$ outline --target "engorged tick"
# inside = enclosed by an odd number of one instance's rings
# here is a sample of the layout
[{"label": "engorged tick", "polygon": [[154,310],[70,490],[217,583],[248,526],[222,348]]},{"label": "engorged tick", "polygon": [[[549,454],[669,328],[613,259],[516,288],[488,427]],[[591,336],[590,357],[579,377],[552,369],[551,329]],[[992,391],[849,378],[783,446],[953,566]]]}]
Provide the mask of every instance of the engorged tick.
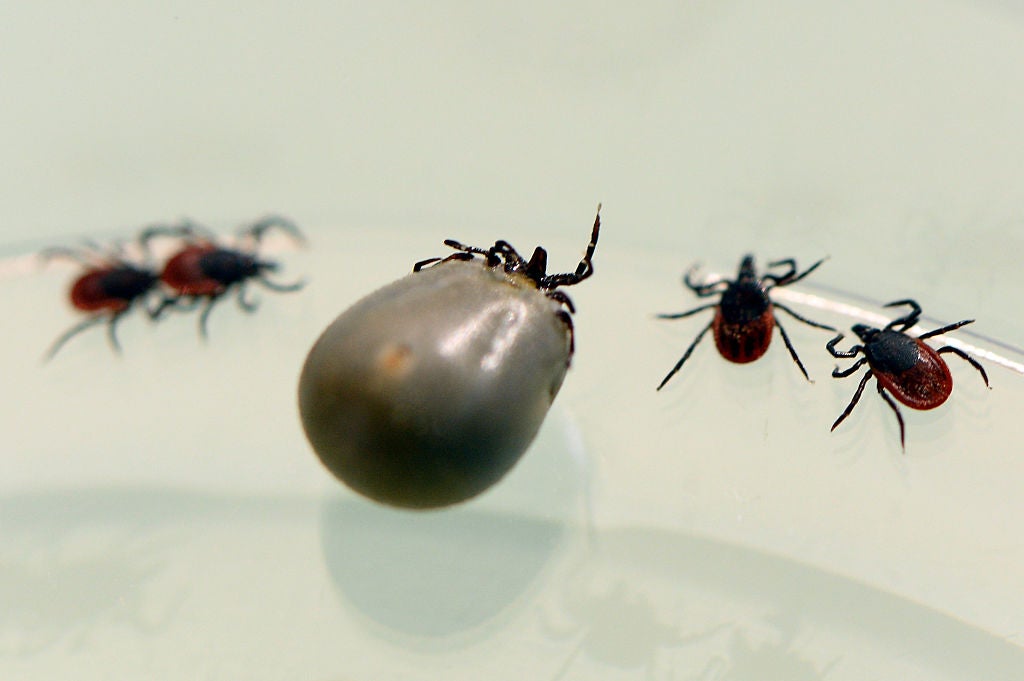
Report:
[{"label": "engorged tick", "polygon": [[281,230],[297,242],[305,240],[292,222],[277,216],[272,216],[254,223],[238,233],[243,248],[229,248],[218,244],[213,234],[191,222],[175,226],[156,226],[143,233],[143,238],[148,239],[161,235],[182,237],[185,241],[185,246],[167,260],[160,275],[161,281],[178,295],[162,306],[158,313],[169,307],[192,309],[200,301],[204,302],[199,318],[200,337],[207,338],[207,321],[214,304],[233,289],[239,306],[244,312],[254,312],[258,303],[245,299],[246,283],[253,280],[268,289],[279,292],[295,292],[305,285],[304,281],[287,284],[279,284],[267,278],[267,273],[275,271],[280,267],[277,262],[261,259],[256,252],[265,233],[271,229]]},{"label": "engorged tick", "polygon": [[[44,356],[44,361],[51,360],[70,339],[94,325],[106,322],[108,340],[113,350],[120,354],[121,348],[116,335],[116,326],[120,319],[135,306],[141,306],[151,319],[156,319],[161,302],[152,309],[144,303],[156,291],[159,281],[159,274],[143,263],[130,262],[124,254],[123,247],[119,244],[110,249],[104,249],[91,242],[80,248],[57,247],[45,250],[39,256],[44,260],[69,259],[83,266],[84,270],[73,282],[69,291],[69,299],[72,307],[90,316],[73,326],[55,340]],[[142,239],[141,246],[148,261],[146,241]]]},{"label": "engorged tick", "polygon": [[701,298],[720,294],[719,302],[700,306],[682,313],[656,315],[662,319],[680,319],[708,309],[715,309],[715,314],[711,322],[702,329],[680,359],[657,387],[658,391],[679,371],[709,329],[713,329],[716,345],[721,356],[731,362],[742,364],[752,362],[764,355],[770,345],[773,329],[777,326],[790,355],[806,379],[810,379],[778,317],[774,313],[775,308],[781,309],[796,319],[813,327],[836,331],[834,327],[812,321],[798,314],[782,304],[773,301],[770,296],[771,289],[792,284],[806,277],[825,261],[820,260],[799,274],[794,259],[786,259],[770,263],[769,268],[785,266],[789,269],[779,274],[767,273],[757,276],[753,255],[742,258],[736,280],[718,280],[697,284],[692,279],[698,265],[693,266],[684,274],[683,283]]},{"label": "engorged tick", "polygon": [[917,410],[931,410],[943,404],[951,393],[953,385],[950,370],[940,354],[951,353],[964,359],[980,373],[987,387],[991,387],[983,365],[960,349],[952,346],[945,346],[936,350],[922,341],[973,323],[974,320],[963,320],[914,337],[907,334],[907,330],[918,322],[922,309],[915,300],[905,299],[889,303],[885,307],[907,305],[911,307],[910,313],[889,322],[882,330],[862,324],[853,325],[852,329],[862,342],[845,351],[839,351],[834,347],[845,337],[841,333],[825,345],[835,358],[851,358],[864,354],[851,367],[841,371],[838,366],[832,372],[832,377],[841,378],[850,376],[866,363],[869,369],[863,376],[851,401],[832,426],[833,431],[851,412],[860,398],[869,379],[875,376],[878,392],[894,412],[899,423],[901,447],[905,450],[905,426],[900,410],[886,391],[904,405]]},{"label": "engorged tick", "polygon": [[299,409],[304,430],[318,458],[334,476],[359,493],[381,503],[408,508],[435,508],[462,502],[490,488],[512,468],[532,442],[565,378],[574,350],[571,300],[558,288],[578,284],[593,275],[592,259],[599,236],[600,216],[598,212],[586,250],[575,271],[559,274],[546,273],[547,252],[538,246],[528,261],[503,239],[486,249],[445,241],[456,253],[417,262],[412,273],[357,301],[328,326],[309,352],[298,385]]}]

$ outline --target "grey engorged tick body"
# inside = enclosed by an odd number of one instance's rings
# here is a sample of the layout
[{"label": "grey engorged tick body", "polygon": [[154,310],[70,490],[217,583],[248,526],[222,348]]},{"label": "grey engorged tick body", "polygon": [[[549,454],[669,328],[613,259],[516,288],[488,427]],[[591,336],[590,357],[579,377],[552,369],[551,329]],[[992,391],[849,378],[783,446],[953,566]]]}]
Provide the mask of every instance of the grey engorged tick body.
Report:
[{"label": "grey engorged tick body", "polygon": [[363,495],[386,504],[410,508],[436,508],[464,501],[488,489],[510,470],[531,443],[565,377],[573,351],[571,301],[556,287],[578,283],[592,274],[591,259],[600,227],[597,217],[587,252],[575,273],[546,275],[546,253],[539,247],[528,262],[503,240],[486,250],[445,242],[459,252],[448,258],[419,262],[417,271],[363,298],[329,325],[309,353],[299,381],[299,408],[306,435],[323,464],[338,478]]}]

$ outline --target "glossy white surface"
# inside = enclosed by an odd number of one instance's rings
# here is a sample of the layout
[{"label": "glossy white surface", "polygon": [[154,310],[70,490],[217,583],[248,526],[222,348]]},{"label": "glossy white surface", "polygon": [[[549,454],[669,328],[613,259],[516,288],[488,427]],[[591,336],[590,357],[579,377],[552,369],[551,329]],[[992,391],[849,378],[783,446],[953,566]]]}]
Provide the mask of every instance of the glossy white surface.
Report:
[{"label": "glossy white surface", "polygon": [[[744,251],[769,259],[832,257],[787,302],[815,319],[847,327],[888,300],[914,296],[935,325],[971,316],[979,321],[955,337],[1019,365],[1024,342],[1023,187],[1024,15],[1017,3],[904,0],[837,5],[792,0],[780,3],[515,4],[502,8],[388,3],[233,6],[20,5],[0,21],[0,64],[9,101],[0,111],[3,256],[17,256],[83,236],[129,236],[138,225],[185,215],[225,228],[273,209],[296,219],[312,239],[307,252],[280,252],[283,275],[308,275],[309,289],[294,295],[263,294],[259,313],[245,317],[229,302],[213,313],[206,347],[187,315],[151,328],[139,317],[122,325],[123,359],[111,356],[100,331],[74,339],[48,367],[36,360],[73,318],[62,302],[70,270],[34,273],[24,260],[3,260],[0,303],[5,315],[0,474],[0,678],[221,679],[348,681],[403,679],[1020,679],[1024,663],[1023,450],[1016,421],[1024,404],[1024,375],[989,358],[992,391],[953,357],[954,393],[940,410],[907,416],[906,456],[889,409],[871,393],[835,434],[827,429],[855,389],[855,380],[832,381],[824,331],[786,325],[815,383],[807,386],[779,342],[753,366],[727,365],[707,341],[665,391],[653,391],[705,319],[657,322],[650,315],[694,306],[678,277],[693,260],[730,274]],[[443,250],[441,239],[548,247],[551,269],[573,269],[598,200],[604,225],[593,278],[575,289],[578,354],[539,440],[501,485],[468,505],[439,514],[410,514],[371,506],[335,483],[307,448],[295,413],[295,384],[304,354],[326,324],[356,299]]]}]

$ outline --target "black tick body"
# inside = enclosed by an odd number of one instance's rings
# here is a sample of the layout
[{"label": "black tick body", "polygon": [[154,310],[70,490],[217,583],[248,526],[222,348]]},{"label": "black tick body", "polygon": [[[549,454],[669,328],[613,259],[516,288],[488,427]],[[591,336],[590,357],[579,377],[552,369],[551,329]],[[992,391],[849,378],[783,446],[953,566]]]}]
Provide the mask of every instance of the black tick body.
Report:
[{"label": "black tick body", "polygon": [[[115,352],[120,352],[121,348],[116,335],[116,325],[133,307],[142,306],[150,318],[156,318],[158,307],[150,309],[145,303],[157,289],[160,275],[143,264],[130,262],[122,255],[120,247],[107,252],[92,244],[79,249],[57,247],[44,251],[39,255],[46,260],[61,258],[70,259],[82,265],[84,270],[73,282],[69,291],[69,300],[74,309],[90,315],[57,338],[44,356],[44,360],[50,360],[72,338],[94,325],[106,322],[109,343]],[[148,255],[143,241],[144,252]]]},{"label": "black tick body", "polygon": [[712,330],[719,353],[728,361],[741,364],[752,362],[764,355],[770,344],[773,331],[777,326],[793,360],[806,378],[810,380],[807,373],[783,327],[774,313],[775,308],[781,309],[798,320],[813,327],[836,331],[833,327],[809,320],[771,299],[770,292],[772,288],[792,284],[804,278],[825,261],[820,260],[799,274],[794,259],[786,259],[768,264],[770,268],[785,266],[789,269],[780,274],[766,273],[760,276],[756,272],[753,256],[747,255],[741,260],[736,280],[721,280],[696,284],[692,278],[697,266],[692,267],[684,274],[684,284],[701,298],[719,295],[719,302],[705,305],[681,313],[656,315],[662,319],[680,319],[708,309],[715,309],[715,314],[711,322],[701,330],[681,358],[658,386],[658,391],[680,370],[708,330]]},{"label": "black tick body", "polygon": [[305,286],[302,281],[290,284],[279,284],[267,278],[267,274],[277,270],[278,264],[272,261],[260,259],[255,252],[264,234],[271,228],[282,230],[300,243],[303,239],[297,228],[288,220],[274,216],[255,223],[242,231],[240,235],[243,240],[251,243],[251,250],[232,249],[217,244],[213,236],[190,222],[180,226],[161,226],[152,228],[144,233],[144,239],[159,235],[177,236],[185,238],[185,245],[167,260],[160,275],[161,282],[178,296],[163,306],[191,308],[199,302],[205,301],[199,317],[199,332],[204,339],[207,335],[207,320],[214,305],[227,293],[234,289],[239,307],[247,312],[255,311],[257,304],[245,298],[247,282],[254,281],[271,290],[279,292],[294,292]]},{"label": "black tick body", "polygon": [[969,324],[975,320],[964,320],[914,337],[907,334],[906,330],[915,325],[920,317],[922,308],[912,299],[891,302],[886,307],[907,305],[912,308],[908,314],[893,320],[882,329],[860,324],[851,327],[862,343],[852,346],[848,351],[838,351],[835,346],[844,336],[840,334],[827,343],[826,347],[835,358],[849,358],[864,355],[846,370],[835,368],[831,375],[837,378],[850,376],[865,364],[869,366],[848,406],[832,425],[832,431],[850,414],[860,398],[869,379],[875,376],[878,392],[894,412],[899,423],[901,447],[905,448],[905,428],[903,419],[898,407],[889,394],[904,405],[917,410],[929,410],[941,406],[952,392],[953,384],[951,373],[941,354],[952,353],[969,362],[981,375],[986,385],[990,386],[987,375],[981,364],[960,349],[946,345],[937,350],[924,343],[925,339],[943,334]]}]

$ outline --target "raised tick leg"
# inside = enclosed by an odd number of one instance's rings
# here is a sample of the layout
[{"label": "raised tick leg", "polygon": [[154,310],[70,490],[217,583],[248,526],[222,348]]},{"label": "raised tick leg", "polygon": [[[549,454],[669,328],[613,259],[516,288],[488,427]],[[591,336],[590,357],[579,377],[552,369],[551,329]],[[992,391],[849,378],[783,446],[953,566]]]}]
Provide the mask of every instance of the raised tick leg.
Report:
[{"label": "raised tick leg", "polygon": [[908,305],[912,307],[911,312],[902,317],[892,320],[885,328],[885,330],[891,330],[898,326],[902,327],[897,330],[902,332],[916,324],[919,319],[921,312],[921,307],[917,302],[911,299],[905,299],[888,303],[883,307],[891,307],[903,305]]},{"label": "raised tick leg", "polygon": [[918,339],[925,339],[943,334],[957,329],[974,322],[976,320],[963,320],[959,322],[951,324],[941,328],[933,330],[918,336]]},{"label": "raised tick leg", "polygon": [[766,272],[762,277],[762,280],[770,281],[775,285],[783,285],[791,280],[796,275],[796,265],[795,260],[791,258],[787,258],[769,263],[767,268],[773,268],[785,265],[789,268],[784,274],[774,274]]},{"label": "raised tick leg", "polygon": [[855,345],[846,351],[840,351],[835,348],[836,344],[844,338],[844,335],[840,333],[826,344],[826,348],[834,358],[851,358],[856,356],[863,351],[863,347],[859,345]]},{"label": "raised tick leg", "polygon": [[707,297],[720,293],[729,285],[728,281],[722,280],[700,284],[696,284],[693,280],[693,276],[700,266],[699,263],[695,263],[684,273],[683,280],[684,285],[691,289],[698,297]]},{"label": "raised tick leg", "polygon": [[597,211],[592,229],[592,234],[584,255],[573,274],[567,276],[567,280],[559,283],[567,285],[579,283],[593,274],[594,270],[592,263],[592,258],[598,241],[600,229],[600,216],[601,204],[598,204]]},{"label": "raised tick leg", "polygon": [[901,448],[905,454],[905,430],[903,418],[897,405],[888,394],[884,391],[881,383],[878,383],[877,386],[879,395],[889,404],[895,414],[899,424],[900,431]]},{"label": "raised tick leg", "polygon": [[863,377],[859,384],[857,389],[850,402],[842,413],[833,424],[830,430],[834,431],[839,424],[848,417],[859,400],[864,390],[866,383],[873,375],[872,371],[868,370]]},{"label": "raised tick leg", "polygon": [[838,331],[833,327],[812,321],[796,313],[787,307],[779,303],[773,302],[773,307],[783,310],[796,319],[812,327],[833,331]]},{"label": "raised tick leg", "polygon": [[576,279],[575,284],[593,274],[592,258],[598,241],[600,229],[600,216],[601,204],[598,204],[595,220],[593,224],[591,237],[583,257],[578,265],[575,273]]},{"label": "raised tick leg", "polygon": [[766,275],[764,278],[772,277],[772,279],[777,279],[775,285],[782,286],[791,284],[801,280],[816,270],[819,266],[825,262],[828,258],[823,258],[815,263],[803,272],[795,275],[792,273],[795,269],[795,262],[791,259],[784,260],[770,263],[769,267],[773,267],[780,264],[790,264],[792,270],[782,277],[777,278],[772,275]]},{"label": "raised tick leg", "polygon": [[681,358],[672,369],[665,377],[658,386],[656,390],[659,390],[678,372],[689,357],[704,335],[710,329],[714,322],[712,321],[706,326],[699,333]]},{"label": "raised tick leg", "polygon": [[773,315],[774,321],[793,360],[797,365],[803,374],[806,380],[813,383],[808,374],[804,366],[798,356],[788,336],[776,315]]},{"label": "raised tick leg", "polygon": [[961,349],[950,346],[944,346],[936,351],[941,354],[946,353],[951,353],[955,354],[963,359],[973,366],[981,375],[987,387],[991,389],[986,371],[980,363]]},{"label": "raised tick leg", "polygon": [[305,238],[293,222],[281,216],[271,215],[263,218],[244,229],[240,233],[240,237],[250,237],[256,244],[260,243],[265,233],[270,229],[275,228],[280,230],[287,234],[296,244],[305,244]]}]

